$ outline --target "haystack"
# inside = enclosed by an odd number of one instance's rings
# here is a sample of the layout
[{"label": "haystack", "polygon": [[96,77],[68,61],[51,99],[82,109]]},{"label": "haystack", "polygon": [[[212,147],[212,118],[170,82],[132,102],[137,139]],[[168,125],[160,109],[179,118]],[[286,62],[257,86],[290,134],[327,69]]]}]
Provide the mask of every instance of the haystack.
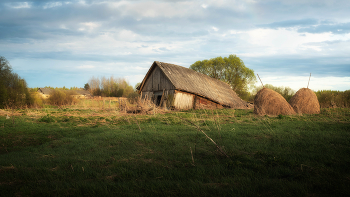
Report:
[{"label": "haystack", "polygon": [[267,88],[262,88],[256,95],[254,99],[254,113],[260,115],[281,115],[279,114],[286,115],[291,115],[296,114],[292,107],[290,105],[280,94],[272,90]]},{"label": "haystack", "polygon": [[294,96],[290,99],[289,103],[293,108],[296,113],[303,114],[319,114],[320,112],[320,106],[316,95],[311,89],[305,88],[301,88],[303,89],[298,90]]}]

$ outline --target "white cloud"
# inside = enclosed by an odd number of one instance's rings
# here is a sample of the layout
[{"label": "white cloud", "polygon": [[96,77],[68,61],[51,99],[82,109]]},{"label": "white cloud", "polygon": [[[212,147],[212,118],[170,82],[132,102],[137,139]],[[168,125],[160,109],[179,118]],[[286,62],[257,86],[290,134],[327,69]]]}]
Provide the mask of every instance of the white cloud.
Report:
[{"label": "white cloud", "polygon": [[[259,76],[261,77],[264,84],[270,84],[274,86],[280,86],[289,87],[297,91],[298,90],[302,88],[306,88],[307,87],[315,91],[320,90],[348,90],[350,86],[350,77],[319,77],[311,76],[310,82],[308,87],[309,75],[306,75],[302,77],[300,76],[267,76]],[[261,86],[261,85],[260,81],[256,83],[257,86]]]},{"label": "white cloud", "polygon": [[50,3],[46,3],[43,7],[45,9],[49,9],[50,8],[62,6],[62,2],[48,2]]},{"label": "white cloud", "polygon": [[133,86],[134,86],[138,83],[141,83],[145,76],[146,75],[143,74],[139,75],[129,75],[125,77],[129,83]]},{"label": "white cloud", "polygon": [[114,7],[121,8],[120,10],[124,16],[132,16],[138,18],[150,18],[165,17],[169,18],[178,17],[194,16],[197,15],[199,10],[198,7],[203,5],[199,2],[193,1],[186,1],[166,2],[144,1],[138,1],[134,2],[129,0],[127,3],[114,3],[112,4]]},{"label": "white cloud", "polygon": [[78,24],[80,25],[80,28],[77,29],[80,31],[86,31],[90,32],[95,30],[96,29],[101,26],[99,23],[93,22],[86,22]]},{"label": "white cloud", "polygon": [[324,49],[320,46],[314,44],[324,42],[331,39],[332,36],[331,33],[326,33],[314,34],[306,33],[302,34],[298,33],[296,29],[255,29],[245,32],[247,33],[242,35],[243,39],[249,42],[249,44],[256,47],[256,50],[251,50],[248,53],[264,55],[289,54],[303,54],[307,50],[313,50],[317,52],[321,51]]},{"label": "white cloud", "polygon": [[137,36],[139,35],[129,30],[123,29],[124,30],[120,30],[118,33],[118,35],[117,39],[123,41],[133,41],[137,39],[141,40],[140,39],[140,36]]},{"label": "white cloud", "polygon": [[82,65],[77,67],[79,69],[92,69],[96,67],[92,65]]},{"label": "white cloud", "polygon": [[[284,75],[289,75],[292,69],[283,68],[285,64],[298,66],[300,70],[306,65],[309,69],[318,62],[330,66],[314,70],[325,73],[321,76],[331,76],[328,72],[333,65],[335,76],[344,76],[346,72],[350,72],[348,68],[350,49],[350,35],[346,30],[349,20],[348,3],[344,1],[338,5],[329,3],[325,0],[298,1],[292,3],[285,1],[277,3],[275,1],[237,0],[165,1],[109,1],[86,0],[66,2],[58,0],[32,3],[27,2],[6,4],[4,15],[0,20],[0,27],[9,22],[14,23],[5,27],[10,28],[0,35],[0,46],[7,46],[0,49],[0,54],[13,59],[24,57],[47,60],[41,67],[35,66],[37,70],[44,70],[50,61],[61,59],[59,65],[65,64],[69,67],[56,66],[57,70],[75,68],[81,73],[85,72],[99,75],[115,73],[132,78],[138,74],[146,72],[153,60],[157,60],[187,66],[198,60],[208,59],[219,56],[226,57],[230,54],[236,54],[259,69],[259,74],[263,71],[275,69],[280,65],[279,74]],[[298,24],[294,28],[262,29],[263,24],[283,24],[283,21],[317,21],[314,24],[330,21],[335,24],[344,22],[342,34],[322,33],[298,33]],[[315,77],[314,82],[325,88],[349,86],[348,81],[338,78],[324,78],[319,80]],[[303,27],[308,28],[306,32],[326,31],[328,29],[316,28],[303,22]],[[277,85],[284,80],[294,83],[299,83],[282,75],[279,79],[270,79]],[[323,84],[321,80],[333,80],[337,82],[330,86]],[[26,62],[21,62],[23,70],[26,66]],[[275,64],[268,66],[267,61]],[[20,8],[26,8],[24,13]],[[318,2],[319,6],[313,7]],[[275,58],[279,61],[274,62]],[[264,59],[260,57],[269,57]]]},{"label": "white cloud", "polygon": [[31,8],[31,4],[27,2],[19,2],[15,3],[12,3],[6,4],[8,7],[16,9]]}]

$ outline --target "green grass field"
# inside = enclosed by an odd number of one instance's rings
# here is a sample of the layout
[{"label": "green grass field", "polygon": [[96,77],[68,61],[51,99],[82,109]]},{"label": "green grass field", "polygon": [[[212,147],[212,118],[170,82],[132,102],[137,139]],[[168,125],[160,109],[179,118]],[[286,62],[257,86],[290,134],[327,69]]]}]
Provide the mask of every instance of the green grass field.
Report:
[{"label": "green grass field", "polygon": [[[319,115],[263,117],[255,116],[251,110],[194,110],[151,115],[124,115],[113,109],[64,109],[46,108],[37,110],[32,109],[24,110],[8,111],[9,119],[2,115],[0,121],[0,196],[350,196],[350,109],[322,109]],[[208,137],[215,142],[216,146]]]}]

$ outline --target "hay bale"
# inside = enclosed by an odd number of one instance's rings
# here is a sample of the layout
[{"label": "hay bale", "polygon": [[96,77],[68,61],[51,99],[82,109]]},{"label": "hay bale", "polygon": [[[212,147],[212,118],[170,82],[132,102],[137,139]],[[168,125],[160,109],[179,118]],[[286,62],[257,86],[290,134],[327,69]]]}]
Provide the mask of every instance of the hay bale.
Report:
[{"label": "hay bale", "polygon": [[271,115],[276,116],[281,114],[284,115],[291,115],[296,114],[295,112],[288,102],[278,93],[272,90],[267,88],[262,88],[256,95],[254,99],[254,113],[258,115]]},{"label": "hay bale", "polygon": [[289,103],[293,108],[296,113],[303,114],[319,114],[320,112],[320,105],[316,95],[311,89],[305,88],[301,88],[303,89],[298,90],[294,96],[290,99]]}]

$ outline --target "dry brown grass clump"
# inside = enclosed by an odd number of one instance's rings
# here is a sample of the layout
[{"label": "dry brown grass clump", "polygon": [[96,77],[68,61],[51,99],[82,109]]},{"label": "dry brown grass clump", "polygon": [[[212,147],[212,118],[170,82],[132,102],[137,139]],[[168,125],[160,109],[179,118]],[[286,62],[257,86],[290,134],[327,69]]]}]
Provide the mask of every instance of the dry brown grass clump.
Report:
[{"label": "dry brown grass clump", "polygon": [[316,95],[311,89],[305,88],[303,88],[296,92],[296,93],[290,100],[289,102],[290,104],[293,108],[296,113],[303,114],[319,114],[320,112],[320,105]]},{"label": "dry brown grass clump", "polygon": [[256,95],[254,99],[254,113],[260,115],[281,115],[279,114],[286,115],[291,115],[296,114],[292,107],[290,105],[284,98],[283,96],[276,92],[272,90],[267,88],[262,88]]}]

